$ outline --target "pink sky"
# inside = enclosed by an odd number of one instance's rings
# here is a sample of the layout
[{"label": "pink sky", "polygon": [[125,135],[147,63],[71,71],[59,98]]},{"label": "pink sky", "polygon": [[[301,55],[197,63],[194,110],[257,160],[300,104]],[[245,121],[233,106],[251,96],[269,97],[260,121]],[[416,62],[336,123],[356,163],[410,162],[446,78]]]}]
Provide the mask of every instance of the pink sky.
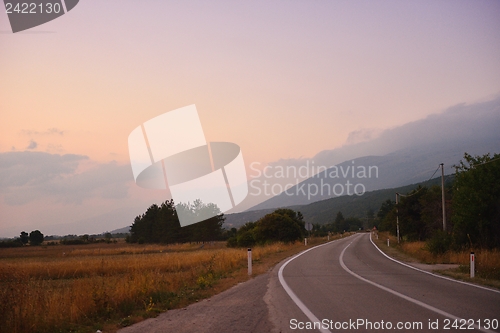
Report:
[{"label": "pink sky", "polygon": [[[439,112],[453,105],[488,100],[500,94],[500,1],[260,1],[244,2],[222,1],[207,2],[133,1],[82,1],[69,13],[53,21],[20,33],[12,34],[5,12],[0,13],[0,153],[29,150],[54,154],[75,154],[89,157],[75,172],[98,169],[111,163],[125,167],[129,164],[127,136],[139,124],[160,114],[187,105],[196,104],[207,140],[233,142],[240,145],[247,166],[256,161],[264,165],[282,158],[311,157],[321,151],[343,146],[352,132],[376,133]],[[130,182],[124,198],[107,197],[97,190],[91,192],[80,202],[67,202],[49,197],[32,197],[14,205],[6,202],[7,185],[0,193],[0,237],[3,229],[40,226],[70,222],[118,209],[134,200],[146,206],[150,197],[158,199],[161,195],[135,188],[130,170]],[[29,188],[20,186],[18,196],[29,195]]]}]

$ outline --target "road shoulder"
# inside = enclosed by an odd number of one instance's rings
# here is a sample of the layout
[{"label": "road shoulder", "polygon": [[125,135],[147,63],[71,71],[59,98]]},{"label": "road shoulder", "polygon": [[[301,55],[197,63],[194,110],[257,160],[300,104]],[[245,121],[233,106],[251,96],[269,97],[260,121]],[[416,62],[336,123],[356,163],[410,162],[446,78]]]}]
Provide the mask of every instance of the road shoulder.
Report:
[{"label": "road shoulder", "polygon": [[246,282],[237,285],[223,292],[212,297],[190,305],[182,309],[170,310],[154,318],[149,319],[118,331],[120,333],[140,333],[147,332],[151,333],[176,332],[189,332],[208,333],[217,332],[221,333],[238,332],[244,333],[257,332],[271,332],[273,327],[269,319],[267,305],[264,300],[270,276],[270,273],[264,273]]},{"label": "road shoulder", "polygon": [[460,282],[464,282],[492,289],[497,291],[500,290],[500,281],[490,279],[478,278],[480,277],[471,278],[466,274],[459,271],[459,264],[425,264],[420,262],[415,258],[403,252],[394,246],[387,247],[384,241],[372,239],[372,243],[381,251],[386,255],[395,260],[424,271],[440,276],[452,279]]}]

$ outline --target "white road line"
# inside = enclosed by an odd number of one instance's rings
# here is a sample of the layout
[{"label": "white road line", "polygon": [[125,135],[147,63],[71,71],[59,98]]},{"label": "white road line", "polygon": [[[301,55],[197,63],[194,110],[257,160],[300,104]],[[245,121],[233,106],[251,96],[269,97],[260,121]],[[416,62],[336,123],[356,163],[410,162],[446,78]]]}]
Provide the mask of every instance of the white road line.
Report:
[{"label": "white road line", "polygon": [[[280,267],[278,274],[279,280],[284,289],[290,297],[303,313],[308,317],[311,322],[321,322],[305,305],[297,296],[288,285],[284,279],[283,275],[283,271],[287,264],[302,255],[314,249],[318,248],[322,246],[327,245],[339,240],[339,239],[333,241],[316,246],[306,250],[298,254],[287,261]],[[323,333],[331,333],[330,330],[322,328],[318,330]]]},{"label": "white road line", "polygon": [[[351,242],[344,248],[339,257],[340,264],[344,270],[353,276],[361,280],[374,286],[406,300],[429,310],[454,320],[458,320],[463,319],[458,317],[444,311],[422,302],[400,293],[396,291],[381,285],[365,278],[357,274],[352,271],[344,264],[343,257],[346,250],[352,243]],[[486,333],[494,332],[493,331],[482,329],[476,325],[474,325],[474,328]]]},{"label": "white road line", "polygon": [[500,290],[497,290],[478,285],[454,279],[429,272],[410,265],[397,260],[389,256],[382,251],[373,241],[370,232],[370,240],[374,247],[387,258],[399,264],[410,268],[429,275],[450,281],[463,284],[481,289],[497,293],[500,293]]}]

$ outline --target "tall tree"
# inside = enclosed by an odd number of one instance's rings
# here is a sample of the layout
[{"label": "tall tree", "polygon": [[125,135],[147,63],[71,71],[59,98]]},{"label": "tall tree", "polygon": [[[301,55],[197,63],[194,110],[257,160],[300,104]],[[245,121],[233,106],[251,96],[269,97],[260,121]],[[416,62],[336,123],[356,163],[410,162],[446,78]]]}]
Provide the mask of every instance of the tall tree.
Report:
[{"label": "tall tree", "polygon": [[[225,217],[216,206],[211,204],[205,205],[200,200],[191,205],[181,205],[175,206],[172,199],[163,203],[159,206],[155,204],[149,207],[145,213],[135,218],[130,230],[131,234],[130,239],[131,242],[160,243],[176,243],[208,241],[218,240],[222,234],[222,227]],[[177,213],[177,209],[183,209],[183,214],[192,214],[193,219],[199,216],[212,216],[205,220],[181,228]]]},{"label": "tall tree", "polygon": [[397,208],[398,210],[400,234],[403,239],[412,240],[425,240],[425,226],[422,221],[421,216],[423,207],[420,199],[427,194],[429,188],[419,186],[406,196],[402,196]]},{"label": "tall tree", "polygon": [[29,243],[34,246],[42,244],[42,243],[44,239],[44,235],[38,230],[34,230],[36,231],[31,231],[29,235]]},{"label": "tall tree", "polygon": [[472,156],[466,153],[462,161],[456,167],[456,175],[453,187],[453,199],[452,208],[453,212],[452,221],[454,224],[453,232],[454,240],[456,246],[463,246],[471,242],[475,245],[486,248],[500,247],[500,154],[494,154],[492,158],[489,154],[481,156]]},{"label": "tall tree", "polygon": [[[422,207],[420,215],[420,218],[422,222],[422,227],[425,228],[421,231],[424,239],[428,239],[436,232],[443,230],[442,211],[442,187],[434,185],[427,192],[418,199]],[[447,230],[452,230],[452,226],[449,222],[449,218],[451,213],[450,207],[451,203],[451,195],[450,188],[445,188],[445,196],[448,200],[446,202]]]},{"label": "tall tree", "polygon": [[363,222],[359,218],[353,217],[347,217],[349,218],[345,219],[345,225],[346,229],[345,230],[353,231],[357,231],[361,229],[363,226]]},{"label": "tall tree", "polygon": [[29,239],[29,234],[27,232],[23,231],[20,234],[20,240],[23,245],[26,245],[28,243]]},{"label": "tall tree", "polygon": [[381,222],[385,217],[395,206],[395,202],[390,200],[391,199],[388,199],[384,202],[383,202],[378,212],[377,213],[377,217]]},{"label": "tall tree", "polygon": [[302,239],[305,234],[305,226],[300,213],[300,217],[295,211],[288,209],[279,209],[267,215],[257,221],[254,233],[255,233],[255,238],[258,243],[272,242],[276,241],[291,242]]},{"label": "tall tree", "polygon": [[342,212],[339,211],[336,216],[335,220],[334,221],[334,231],[337,232],[342,232],[347,231],[349,230],[349,226],[345,223],[345,219],[342,213]]}]

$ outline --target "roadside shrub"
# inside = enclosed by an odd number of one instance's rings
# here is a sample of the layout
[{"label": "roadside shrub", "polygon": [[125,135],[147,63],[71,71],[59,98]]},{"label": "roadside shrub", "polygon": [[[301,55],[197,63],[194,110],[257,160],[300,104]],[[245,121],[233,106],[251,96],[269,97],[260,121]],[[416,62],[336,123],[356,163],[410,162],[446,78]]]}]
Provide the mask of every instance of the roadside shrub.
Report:
[{"label": "roadside shrub", "polygon": [[240,247],[250,247],[254,245],[255,245],[256,241],[255,240],[254,234],[252,230],[245,230],[237,236],[237,245]]},{"label": "roadside shrub", "polygon": [[427,249],[434,255],[444,254],[449,250],[452,244],[452,236],[446,232],[442,230],[438,230],[433,233],[431,238],[427,240],[426,245]]},{"label": "roadside shrub", "polygon": [[238,246],[238,241],[236,236],[232,236],[234,237],[230,237],[227,241],[227,247],[234,248]]}]

